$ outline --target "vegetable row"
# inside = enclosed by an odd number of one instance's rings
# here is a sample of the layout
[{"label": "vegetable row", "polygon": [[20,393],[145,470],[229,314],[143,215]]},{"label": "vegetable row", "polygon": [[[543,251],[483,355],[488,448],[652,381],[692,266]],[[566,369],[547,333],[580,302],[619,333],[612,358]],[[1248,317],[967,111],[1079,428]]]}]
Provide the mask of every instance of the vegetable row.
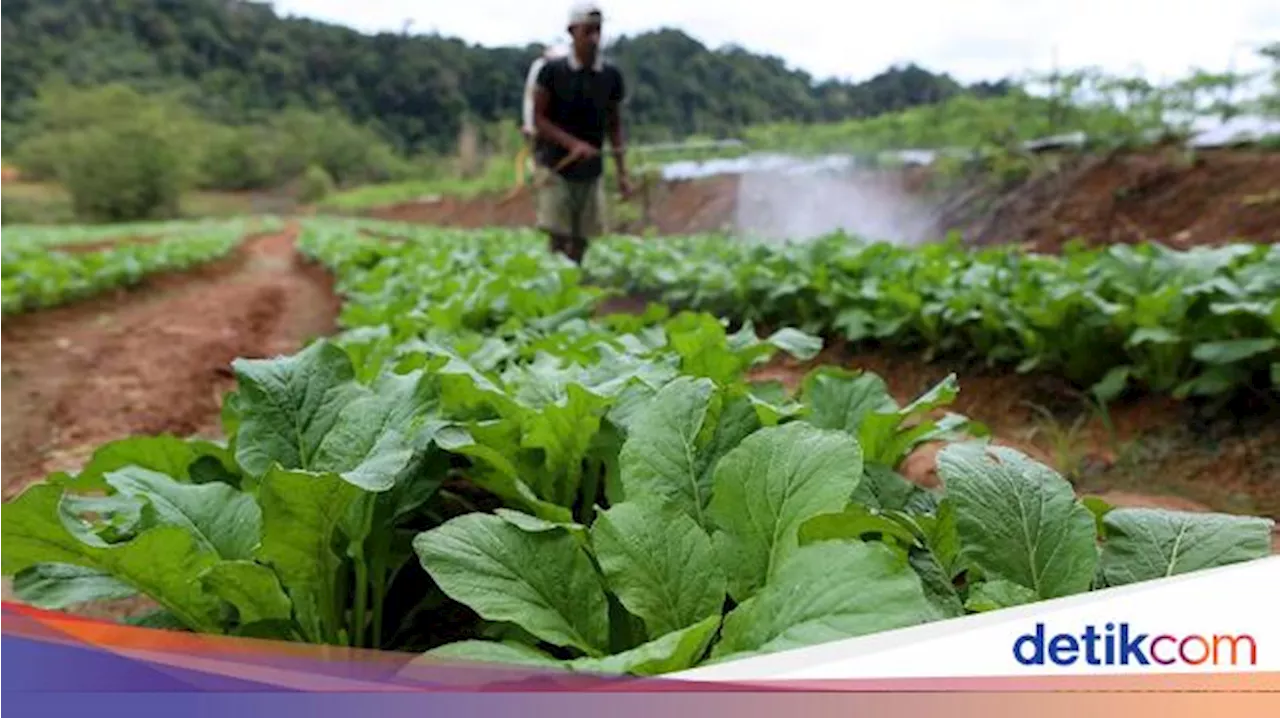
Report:
[{"label": "vegetable row", "polygon": [[[102,446],[79,472],[54,474],[3,506],[3,568],[21,599],[51,608],[145,593],[160,607],[140,622],[173,629],[418,652],[406,675],[440,661],[478,660],[581,673],[651,675],[1254,559],[1269,554],[1272,521],[1250,517],[1117,508],[1077,496],[1059,474],[1012,450],[989,445],[984,427],[946,410],[960,389],[952,376],[905,406],[894,400],[880,377],[828,367],[812,370],[794,396],[777,383],[752,381],[751,368],[780,351],[805,360],[819,353],[821,340],[791,327],[760,336],[749,323],[733,333],[714,315],[651,308],[642,315],[598,315],[604,290],[584,285],[578,268],[547,252],[537,235],[516,231],[457,232],[351,220],[310,220],[299,241],[303,252],[333,269],[345,301],[341,333],[286,357],[235,361],[236,388],[223,401],[225,440],[133,437]],[[948,441],[938,458],[943,487],[930,491],[906,481],[896,470],[916,446]]]},{"label": "vegetable row", "polygon": [[865,242],[837,234],[807,242],[774,244],[711,236],[649,241],[618,237],[594,244],[585,266],[595,280],[683,307],[769,324],[786,324],[855,342],[878,342],[919,348],[929,357],[944,355],[974,358],[1024,371],[1055,372],[1107,401],[1134,389],[1169,394],[1180,398],[1225,396],[1241,390],[1280,390],[1280,246],[1243,244],[1175,251],[1157,244],[1108,246],[1097,250],[1071,246],[1060,256],[1030,254],[1014,246],[973,250],[955,241],[917,247]]},{"label": "vegetable row", "polygon": [[242,221],[206,225],[179,226],[180,231],[165,234],[175,225],[159,225],[146,234],[147,239],[134,241],[126,239],[111,247],[94,251],[69,252],[38,241],[27,241],[21,233],[13,236],[7,229],[0,273],[2,285],[3,313],[7,315],[56,306],[118,288],[133,286],[152,273],[189,269],[225,256],[240,243],[249,225]]}]

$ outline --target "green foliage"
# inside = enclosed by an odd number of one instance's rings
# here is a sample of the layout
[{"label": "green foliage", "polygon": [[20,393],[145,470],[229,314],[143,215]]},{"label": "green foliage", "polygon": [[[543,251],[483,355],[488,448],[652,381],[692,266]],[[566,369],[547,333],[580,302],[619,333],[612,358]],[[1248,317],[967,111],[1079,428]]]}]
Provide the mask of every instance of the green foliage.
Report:
[{"label": "green foliage", "polygon": [[334,182],[331,176],[323,167],[313,164],[307,168],[301,179],[298,194],[299,201],[310,204],[321,201],[330,195],[334,189]]},{"label": "green foliage", "polygon": [[355,124],[340,112],[331,109],[317,112],[292,109],[270,117],[267,126],[273,145],[273,165],[278,178],[288,179],[302,175],[313,165],[319,166],[339,185],[361,182],[378,182],[395,178],[402,170],[393,149],[371,129]]},{"label": "green foliage", "polygon": [[1030,254],[1016,247],[967,248],[957,240],[914,248],[859,240],[836,234],[810,241],[782,243],[728,242],[719,237],[669,238],[658,244],[619,236],[594,244],[584,267],[598,281],[659,298],[676,307],[706,311],[760,323],[794,322],[802,331],[837,334],[852,342],[886,342],[923,349],[926,358],[942,355],[970,357],[1015,368],[1017,372],[1053,371],[1109,402],[1132,388],[1165,393],[1178,397],[1218,397],[1272,386],[1268,368],[1280,358],[1280,250],[1273,246],[1241,244],[1177,251],[1156,243],[1089,249],[1070,247],[1063,256]]},{"label": "green foliage", "polygon": [[71,138],[62,147],[63,156],[59,169],[60,179],[70,192],[75,213],[79,218],[114,221],[126,221],[156,217],[172,217],[178,213],[178,205],[186,183],[183,150],[180,144],[165,136],[166,120],[141,115],[135,120],[112,127],[98,127]]},{"label": "green foliage", "polygon": [[227,126],[211,125],[202,147],[203,156],[200,165],[200,186],[207,189],[246,190],[270,188],[289,178],[284,175],[275,159],[278,151],[280,136],[268,128],[256,125],[242,126]]},{"label": "green foliage", "polygon": [[[165,225],[130,225],[88,229],[31,230],[23,227],[8,227],[2,265],[3,311],[5,315],[54,306],[91,296],[107,290],[135,285],[151,273],[185,269],[225,256],[241,241],[247,228],[246,221],[237,220],[222,224],[176,223]],[[109,237],[119,237],[123,242],[117,246],[90,252],[71,253],[55,248],[63,244],[74,244],[75,240],[98,241]],[[158,241],[127,241],[138,238],[130,230],[156,233],[141,235]]]},{"label": "green foliage", "polygon": [[[413,171],[388,143],[369,128],[356,125],[340,112],[291,109],[252,124],[220,125],[200,117],[173,95],[144,95],[122,84],[85,89],[60,83],[47,86],[37,100],[16,153],[23,175],[60,180],[71,192],[78,215],[120,221],[174,213],[180,192],[193,185],[208,189],[243,190],[277,187],[302,178],[305,192],[315,199],[325,196],[335,183],[379,182],[399,177]],[[305,177],[314,167],[329,176],[327,183]]]},{"label": "green foliage", "polygon": [[[193,0],[177,5],[156,0],[107,5],[91,0],[46,3],[18,0],[4,4],[5,35],[3,109],[5,121],[24,121],[24,102],[57,71],[83,86],[123,81],[147,93],[165,88],[179,91],[216,123],[246,124],[291,107],[320,112],[328,107],[359,124],[371,120],[398,150],[450,152],[466,117],[482,123],[519,121],[523,82],[531,62],[543,51],[537,46],[487,48],[436,35],[385,33],[374,36],[311,20],[279,17],[268,3]],[[634,139],[666,140],[695,134],[724,135],[752,123],[784,121],[826,121],[874,114],[944,99],[963,89],[954,79],[912,65],[892,68],[863,83],[815,81],[805,73],[788,68],[780,59],[737,49],[712,50],[677,29],[618,38],[606,51],[628,75],[632,95],[630,133]],[[324,160],[320,161],[341,185],[349,181],[346,172]],[[974,90],[1000,93],[1004,85],[983,83]]]},{"label": "green foliage", "polygon": [[[731,334],[713,316],[655,310],[640,316],[593,316],[604,291],[584,286],[580,269],[551,253],[534,231],[461,232],[369,221],[306,221],[300,247],[333,270],[344,297],[343,333],[287,357],[236,361],[237,388],[224,401],[225,442],[137,436],[101,446],[78,474],[55,473],[3,506],[3,568],[20,598],[52,607],[141,593],[161,604],[165,624],[179,630],[424,652],[423,659],[486,660],[571,672],[649,675],[857,636],[1094,589],[1095,575],[1111,586],[1259,558],[1269,554],[1270,520],[1163,511],[1134,512],[1076,498],[1065,478],[1015,452],[970,441],[982,428],[954,415],[934,419],[959,391],[950,378],[901,408],[874,376],[815,369],[795,397],[747,378],[748,369],[777,351],[812,358],[821,342],[792,328],[761,338],[748,325]],[[940,455],[941,489],[915,488],[895,472],[912,446],[926,438],[953,442]],[[361,231],[403,238],[390,243]]]},{"label": "green foliage", "polygon": [[18,152],[38,176],[51,172],[70,193],[75,214],[82,219],[126,221],[175,216],[182,192],[190,185],[194,170],[189,140],[196,135],[196,119],[183,106],[164,96],[144,96],[123,85],[107,85],[87,91],[55,84],[37,98],[31,121],[38,130]]}]

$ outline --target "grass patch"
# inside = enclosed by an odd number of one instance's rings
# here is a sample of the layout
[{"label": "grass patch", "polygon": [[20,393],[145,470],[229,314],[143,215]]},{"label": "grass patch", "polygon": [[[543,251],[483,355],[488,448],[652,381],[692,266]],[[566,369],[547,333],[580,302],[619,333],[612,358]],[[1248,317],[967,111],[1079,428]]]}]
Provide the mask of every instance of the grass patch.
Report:
[{"label": "grass patch", "polygon": [[[55,183],[11,182],[0,187],[0,223],[7,225],[54,225],[81,224],[85,222],[75,216],[70,197],[64,188]],[[184,194],[181,204],[181,219],[287,213],[293,203],[282,197],[254,192],[195,191]]]},{"label": "grass patch", "polygon": [[322,208],[336,210],[360,210],[397,204],[433,197],[452,197],[467,199],[485,194],[508,191],[514,188],[519,180],[516,171],[516,157],[495,156],[487,160],[479,172],[471,176],[441,176],[380,184],[360,186],[334,193],[318,204]]}]

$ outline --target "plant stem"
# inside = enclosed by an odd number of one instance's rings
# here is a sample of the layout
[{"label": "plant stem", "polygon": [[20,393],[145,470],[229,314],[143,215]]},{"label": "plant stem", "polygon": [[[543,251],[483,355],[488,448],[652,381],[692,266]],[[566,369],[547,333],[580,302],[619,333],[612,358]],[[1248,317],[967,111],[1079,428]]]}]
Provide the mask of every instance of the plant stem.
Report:
[{"label": "plant stem", "polygon": [[375,499],[368,497],[363,512],[360,540],[352,546],[351,553],[355,566],[355,595],[353,616],[354,632],[354,646],[365,647],[366,629],[367,622],[366,615],[369,591],[368,566],[365,556],[365,543],[368,539],[371,528]]},{"label": "plant stem", "polygon": [[353,615],[354,633],[354,645],[358,647],[364,647],[365,631],[365,615],[368,591],[367,578],[367,567],[364,560],[362,548],[357,550],[355,570],[355,602]]},{"label": "plant stem", "polygon": [[380,648],[383,632],[383,611],[386,591],[387,577],[387,553],[385,544],[380,542],[371,560],[373,579],[372,589],[373,595],[371,647]]}]

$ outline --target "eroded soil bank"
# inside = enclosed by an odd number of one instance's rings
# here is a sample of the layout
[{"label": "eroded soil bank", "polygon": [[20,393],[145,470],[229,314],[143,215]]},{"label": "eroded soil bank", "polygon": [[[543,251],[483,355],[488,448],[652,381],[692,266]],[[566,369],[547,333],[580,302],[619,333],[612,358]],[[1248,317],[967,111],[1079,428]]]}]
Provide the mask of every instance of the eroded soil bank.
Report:
[{"label": "eroded soil bank", "polygon": [[333,332],[340,302],[324,269],[305,263],[294,247],[295,227],[282,233],[249,237],[230,257],[194,270],[154,277],[135,289],[86,299],[73,305],[6,319],[3,326],[3,487],[6,500],[52,471],[77,468],[100,443],[135,434],[218,434],[221,394],[234,385],[228,367],[235,357],[266,357],[294,352],[308,339]]}]

